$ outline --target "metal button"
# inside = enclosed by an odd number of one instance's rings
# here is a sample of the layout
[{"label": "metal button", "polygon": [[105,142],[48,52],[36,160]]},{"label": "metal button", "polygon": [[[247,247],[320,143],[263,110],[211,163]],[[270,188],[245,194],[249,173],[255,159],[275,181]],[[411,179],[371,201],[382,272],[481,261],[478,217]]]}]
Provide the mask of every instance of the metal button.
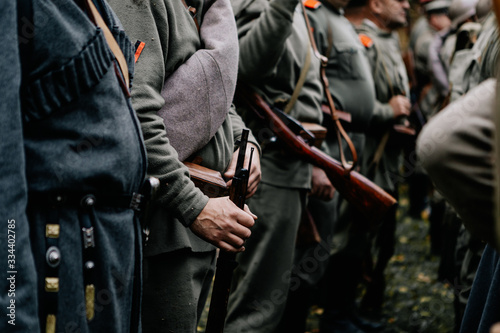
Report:
[{"label": "metal button", "polygon": [[50,246],[46,253],[46,258],[47,264],[51,267],[55,268],[56,267],[60,264],[61,258],[61,254],[60,250],[56,247],[54,246]]},{"label": "metal button", "polygon": [[95,201],[96,201],[95,197],[92,195],[86,195],[82,200],[82,206],[86,207],[90,207],[95,205]]},{"label": "metal button", "polygon": [[95,265],[94,262],[89,260],[90,261],[86,261],[84,265],[86,270],[89,271],[93,269],[94,269]]}]

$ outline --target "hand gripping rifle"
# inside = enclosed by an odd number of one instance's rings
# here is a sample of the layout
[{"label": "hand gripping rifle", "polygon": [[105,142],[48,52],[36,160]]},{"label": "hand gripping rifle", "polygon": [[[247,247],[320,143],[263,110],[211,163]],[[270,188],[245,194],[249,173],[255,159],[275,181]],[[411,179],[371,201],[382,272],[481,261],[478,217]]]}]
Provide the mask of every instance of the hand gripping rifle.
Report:
[{"label": "hand gripping rifle", "polygon": [[[206,328],[206,333],[223,333],[232,277],[233,271],[237,265],[235,258],[236,254],[220,250],[218,255],[216,272],[213,287]],[[235,173],[229,192],[230,200],[237,205],[240,209],[244,208],[253,151],[252,147],[248,168],[243,167],[245,159],[249,130],[244,129],[239,144],[239,151]]]},{"label": "hand gripping rifle", "polygon": [[[370,221],[379,221],[391,209],[395,209],[397,202],[394,198],[374,183],[354,170],[350,171],[344,168],[341,163],[312,145],[299,135],[299,129],[295,120],[284,113],[280,110],[273,109],[256,93],[239,81],[235,97],[236,102],[240,103],[253,112],[261,119],[267,121],[269,127],[286,147],[297,156],[303,160],[324,170],[332,184],[341,195],[358,210]],[[288,123],[284,121],[284,117],[291,119]]]}]

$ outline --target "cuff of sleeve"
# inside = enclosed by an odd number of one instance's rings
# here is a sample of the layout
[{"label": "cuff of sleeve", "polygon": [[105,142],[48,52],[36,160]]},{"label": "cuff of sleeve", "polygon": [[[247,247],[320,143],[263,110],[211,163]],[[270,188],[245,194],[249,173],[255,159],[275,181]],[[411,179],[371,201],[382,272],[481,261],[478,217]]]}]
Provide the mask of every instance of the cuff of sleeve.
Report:
[{"label": "cuff of sleeve", "polygon": [[180,221],[184,226],[189,227],[196,219],[201,212],[205,207],[208,202],[209,198],[200,191],[196,191],[199,192],[194,200],[191,200],[191,203],[186,203],[185,207],[181,207],[181,216]]},{"label": "cuff of sleeve", "polygon": [[[199,215],[206,205],[209,199],[202,191],[195,187],[189,179],[182,184],[182,190],[174,197],[160,196],[158,200],[159,204],[171,211],[174,216],[186,227],[189,227]],[[175,190],[167,185],[163,189],[164,193],[171,191]]]},{"label": "cuff of sleeve", "polygon": [[388,104],[383,104],[382,107],[381,111],[382,119],[385,122],[393,121],[394,117],[394,111],[390,105]]},{"label": "cuff of sleeve", "polygon": [[393,121],[394,117],[394,112],[392,108],[388,103],[384,104],[377,101],[374,114],[372,118],[371,125],[370,127],[374,126],[387,125],[388,123]]}]

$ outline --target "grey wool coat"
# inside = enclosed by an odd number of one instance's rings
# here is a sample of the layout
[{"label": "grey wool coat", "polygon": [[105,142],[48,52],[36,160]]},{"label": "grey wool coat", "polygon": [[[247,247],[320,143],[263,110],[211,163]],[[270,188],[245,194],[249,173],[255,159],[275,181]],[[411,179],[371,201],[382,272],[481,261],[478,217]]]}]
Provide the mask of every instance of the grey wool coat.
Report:
[{"label": "grey wool coat", "polygon": [[[56,315],[55,331],[106,332],[139,332],[140,262],[141,251],[139,223],[133,210],[118,202],[118,198],[138,192],[146,173],[146,156],[138,121],[115,71],[114,59],[102,32],[73,1],[49,0],[32,0],[33,16],[23,15],[19,20],[21,27],[32,27],[19,35],[16,26],[16,1],[2,1],[0,5],[0,26],[9,48],[0,60],[2,87],[0,102],[0,186],[2,193],[0,200],[0,214],[4,220],[0,233],[1,255],[7,265],[8,255],[13,255],[9,270],[3,265],[0,275],[1,305],[3,309],[15,302],[15,325],[8,323],[5,317],[0,321],[0,332],[44,332],[47,314]],[[105,1],[95,0],[96,5],[133,71],[133,51],[120,23]],[[92,259],[95,269],[87,271],[82,230],[88,222],[93,229],[94,243]],[[93,320],[87,320],[85,291],[89,281],[95,286],[94,315]],[[96,196],[94,208],[84,208],[78,200],[89,193]],[[59,260],[46,260],[51,245],[60,251]],[[7,233],[15,236],[15,249],[7,247]],[[59,278],[59,284],[46,282],[47,277]],[[24,48],[21,53],[22,63],[18,54],[29,39],[29,53]],[[13,288],[11,296],[3,293]],[[114,204],[109,198],[117,199]]]}]

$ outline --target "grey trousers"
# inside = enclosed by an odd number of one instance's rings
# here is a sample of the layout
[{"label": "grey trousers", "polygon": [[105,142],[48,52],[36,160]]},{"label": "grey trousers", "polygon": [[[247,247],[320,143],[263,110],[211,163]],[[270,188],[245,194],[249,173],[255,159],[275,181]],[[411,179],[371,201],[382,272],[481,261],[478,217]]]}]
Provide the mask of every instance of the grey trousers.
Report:
[{"label": "grey trousers", "polygon": [[143,290],[142,321],[143,333],[195,333],[209,293],[215,268],[216,251],[195,253],[188,249],[179,250],[150,257],[144,257],[143,274],[144,281]]},{"label": "grey trousers", "polygon": [[295,242],[301,215],[306,203],[306,190],[275,187],[261,182],[257,191],[248,203],[250,210],[258,216],[256,223],[252,229],[252,234],[245,244],[246,250],[237,256],[238,266],[234,272],[232,291],[229,298],[228,313],[224,333],[234,333],[253,332],[270,333],[275,330],[285,309],[289,287],[298,282],[290,279],[293,265]]}]

